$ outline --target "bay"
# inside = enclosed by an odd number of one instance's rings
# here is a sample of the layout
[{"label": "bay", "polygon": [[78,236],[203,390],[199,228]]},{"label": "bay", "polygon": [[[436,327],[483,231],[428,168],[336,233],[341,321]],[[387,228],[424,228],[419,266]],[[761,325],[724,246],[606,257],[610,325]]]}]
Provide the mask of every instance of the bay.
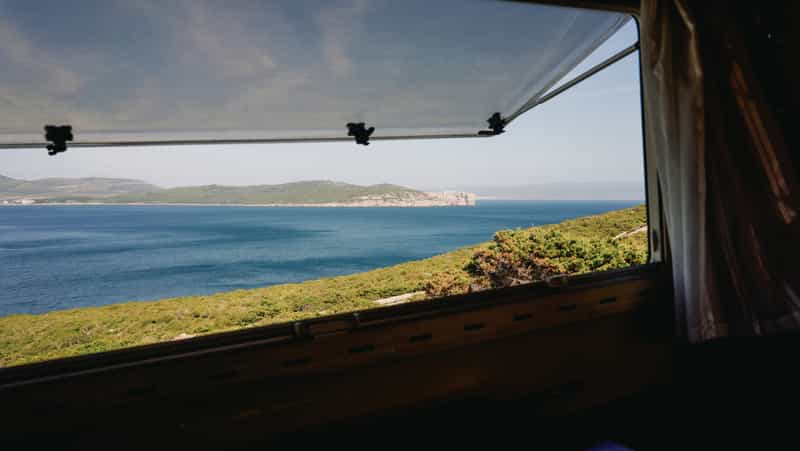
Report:
[{"label": "bay", "polygon": [[473,207],[411,208],[321,208],[220,206],[32,206],[0,208],[0,315],[31,313],[140,300],[208,294],[354,273],[424,258],[489,240],[496,230],[561,222],[567,219],[626,208],[642,202],[629,201],[484,201]]}]

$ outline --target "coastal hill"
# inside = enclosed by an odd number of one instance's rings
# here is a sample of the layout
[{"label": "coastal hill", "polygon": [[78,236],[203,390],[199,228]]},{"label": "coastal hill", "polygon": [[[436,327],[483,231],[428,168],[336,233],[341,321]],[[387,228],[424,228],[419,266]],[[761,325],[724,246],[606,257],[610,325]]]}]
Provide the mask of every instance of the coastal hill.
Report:
[{"label": "coastal hill", "polygon": [[0,176],[0,203],[63,203],[78,204],[82,203],[119,204],[219,204],[317,206],[413,207],[448,206],[470,206],[475,204],[475,197],[472,193],[460,192],[425,192],[397,185],[383,184],[364,186],[332,181],[305,181],[271,185],[237,186],[208,185],[165,189],[136,180],[95,178],[73,179],[46,179],[30,181],[17,180]]},{"label": "coastal hill", "polygon": [[101,197],[111,196],[119,194],[143,192],[159,190],[159,187],[139,180],[108,178],[49,178],[34,180],[20,180],[0,175],[0,200],[9,199],[37,199],[70,195]]}]

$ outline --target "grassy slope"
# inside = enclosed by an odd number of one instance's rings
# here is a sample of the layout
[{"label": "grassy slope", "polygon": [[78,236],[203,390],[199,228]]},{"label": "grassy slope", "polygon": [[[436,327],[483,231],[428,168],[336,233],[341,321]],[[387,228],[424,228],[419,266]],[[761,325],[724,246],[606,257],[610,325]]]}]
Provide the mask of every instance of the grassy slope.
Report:
[{"label": "grassy slope", "polygon": [[[434,274],[447,271],[461,271],[476,250],[485,244],[464,248],[427,259],[356,274],[248,290],[239,290],[206,296],[192,296],[148,302],[135,302],[52,312],[39,315],[16,315],[0,318],[0,367],[67,356],[83,354],[169,340],[182,333],[204,334],[375,307],[374,300],[390,296],[422,290],[426,281]],[[645,221],[645,209],[641,206],[596,216],[581,218],[543,227],[582,234],[588,237],[608,238],[643,225]],[[647,244],[637,234],[630,239]]]}]

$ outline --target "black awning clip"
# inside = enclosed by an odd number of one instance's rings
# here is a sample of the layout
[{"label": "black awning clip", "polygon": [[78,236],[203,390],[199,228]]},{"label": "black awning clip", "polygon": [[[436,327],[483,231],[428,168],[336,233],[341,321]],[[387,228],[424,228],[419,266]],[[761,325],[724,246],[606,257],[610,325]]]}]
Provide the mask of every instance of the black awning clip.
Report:
[{"label": "black awning clip", "polygon": [[69,125],[60,126],[48,125],[44,125],[45,135],[45,140],[49,141],[52,143],[47,145],[48,155],[52,156],[67,151],[66,141],[73,141],[72,127]]},{"label": "black awning clip", "polygon": [[369,145],[369,138],[374,131],[375,131],[375,127],[366,128],[364,122],[357,123],[347,123],[348,132],[348,136],[354,136],[356,144]]},{"label": "black awning clip", "polygon": [[499,112],[495,112],[487,121],[490,130],[482,130],[478,132],[479,135],[490,136],[498,135],[503,133],[506,122],[502,117]]}]

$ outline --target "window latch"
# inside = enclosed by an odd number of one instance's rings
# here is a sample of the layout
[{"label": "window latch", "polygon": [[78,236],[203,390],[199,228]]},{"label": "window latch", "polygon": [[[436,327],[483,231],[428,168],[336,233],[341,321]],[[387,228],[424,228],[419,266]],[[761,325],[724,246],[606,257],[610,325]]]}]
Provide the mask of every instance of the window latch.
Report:
[{"label": "window latch", "polygon": [[374,131],[375,127],[366,128],[364,122],[360,122],[356,123],[347,123],[348,132],[348,136],[354,136],[356,144],[369,145],[369,139],[371,135]]},{"label": "window latch", "polygon": [[53,156],[59,153],[65,152],[67,149],[67,141],[73,141],[72,127],[69,125],[58,126],[52,125],[44,125],[45,135],[45,140],[49,141],[52,143],[47,145],[48,155]]},{"label": "window latch", "polygon": [[306,322],[300,321],[294,323],[293,328],[293,334],[295,338],[302,339],[314,339],[323,336],[345,333],[357,329],[361,326],[361,320],[358,311],[342,318],[330,319],[330,320]]},{"label": "window latch", "polygon": [[478,132],[479,135],[492,136],[501,134],[505,131],[504,128],[507,123],[507,121],[503,118],[499,112],[495,112],[487,121],[489,126],[489,130],[482,130]]}]

